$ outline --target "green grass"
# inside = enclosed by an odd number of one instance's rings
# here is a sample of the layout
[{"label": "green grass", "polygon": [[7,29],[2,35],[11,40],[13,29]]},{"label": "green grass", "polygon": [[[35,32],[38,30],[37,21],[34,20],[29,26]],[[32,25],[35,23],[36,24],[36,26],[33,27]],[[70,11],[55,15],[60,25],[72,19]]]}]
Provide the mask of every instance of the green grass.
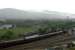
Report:
[{"label": "green grass", "polygon": [[75,47],[71,47],[73,48],[69,48],[68,50],[75,50]]},{"label": "green grass", "polygon": [[[13,37],[11,38],[10,39],[14,39],[18,38],[22,37],[20,36],[26,33],[26,32],[30,32],[34,30],[32,28],[22,27],[18,27],[13,29],[7,29],[9,30],[5,29],[1,29],[0,32],[0,37],[1,41],[2,40],[4,39],[1,39],[3,35],[4,36],[7,36],[4,34],[8,31],[12,31],[13,33],[13,35],[9,35]],[[8,40],[9,40],[9,39],[8,39]]]}]

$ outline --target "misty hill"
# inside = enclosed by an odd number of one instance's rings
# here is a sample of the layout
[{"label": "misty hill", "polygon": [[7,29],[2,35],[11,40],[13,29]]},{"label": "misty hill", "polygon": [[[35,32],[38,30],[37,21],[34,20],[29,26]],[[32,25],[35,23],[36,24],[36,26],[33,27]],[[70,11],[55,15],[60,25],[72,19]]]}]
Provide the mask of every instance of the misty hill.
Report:
[{"label": "misty hill", "polygon": [[65,19],[68,14],[64,13],[57,12],[53,11],[47,11],[39,12],[29,11],[25,11],[16,9],[8,8],[3,8],[5,9],[0,9],[0,19]]}]

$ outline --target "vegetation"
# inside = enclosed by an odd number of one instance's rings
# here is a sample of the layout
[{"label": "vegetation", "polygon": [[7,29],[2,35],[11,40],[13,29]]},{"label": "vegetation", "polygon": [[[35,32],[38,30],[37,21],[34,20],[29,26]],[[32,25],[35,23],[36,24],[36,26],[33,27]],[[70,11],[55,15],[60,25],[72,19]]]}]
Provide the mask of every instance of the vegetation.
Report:
[{"label": "vegetation", "polygon": [[20,27],[22,28],[19,27],[18,28],[12,29],[7,29],[9,30],[5,29],[1,29],[0,32],[0,40],[7,40],[14,39],[22,37],[21,35],[25,34],[25,32],[30,32],[34,29],[30,28],[24,28]]},{"label": "vegetation", "polygon": [[15,24],[17,27],[13,29],[1,29],[0,32],[0,39],[2,40],[6,40],[18,38],[23,37],[21,35],[25,34],[26,32],[30,32],[34,31],[38,32],[37,31],[41,33],[46,33],[49,28],[50,30],[50,28],[54,31],[55,30],[56,32],[56,29],[60,28],[61,30],[71,28],[73,26],[75,26],[74,22],[75,24],[75,22],[67,21],[57,20],[57,21],[43,20],[21,20],[23,21],[19,20],[21,21],[17,20],[8,20],[4,22],[2,22],[0,23],[7,24]]},{"label": "vegetation", "polygon": [[13,37],[14,33],[11,31],[6,31],[4,35],[2,35],[1,39],[8,40],[6,39],[11,39]]}]

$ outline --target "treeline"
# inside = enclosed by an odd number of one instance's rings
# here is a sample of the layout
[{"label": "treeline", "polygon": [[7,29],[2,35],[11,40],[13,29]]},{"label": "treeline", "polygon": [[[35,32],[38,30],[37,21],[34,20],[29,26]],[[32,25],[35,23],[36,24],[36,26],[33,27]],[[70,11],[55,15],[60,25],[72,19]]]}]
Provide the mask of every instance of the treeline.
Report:
[{"label": "treeline", "polygon": [[70,20],[46,20],[40,19],[42,20],[38,19],[40,20],[32,20],[28,19],[30,20],[26,19],[28,20],[7,20],[3,22],[1,20],[0,23],[7,24],[14,24],[18,27],[34,27],[39,26],[40,27],[44,26],[55,27],[55,28],[58,27],[66,27],[75,26],[75,22]]}]

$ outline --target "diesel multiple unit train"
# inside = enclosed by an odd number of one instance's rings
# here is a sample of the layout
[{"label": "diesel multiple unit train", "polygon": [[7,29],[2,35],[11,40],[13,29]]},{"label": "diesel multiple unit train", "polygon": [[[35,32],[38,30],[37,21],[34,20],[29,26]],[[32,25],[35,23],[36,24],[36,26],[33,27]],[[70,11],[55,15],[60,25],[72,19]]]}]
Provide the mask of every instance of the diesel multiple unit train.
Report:
[{"label": "diesel multiple unit train", "polygon": [[59,31],[57,32],[49,33],[43,34],[35,33],[29,34],[24,36],[24,39],[33,39],[42,37],[46,37],[51,36],[49,37],[53,36],[63,33],[65,31]]}]

